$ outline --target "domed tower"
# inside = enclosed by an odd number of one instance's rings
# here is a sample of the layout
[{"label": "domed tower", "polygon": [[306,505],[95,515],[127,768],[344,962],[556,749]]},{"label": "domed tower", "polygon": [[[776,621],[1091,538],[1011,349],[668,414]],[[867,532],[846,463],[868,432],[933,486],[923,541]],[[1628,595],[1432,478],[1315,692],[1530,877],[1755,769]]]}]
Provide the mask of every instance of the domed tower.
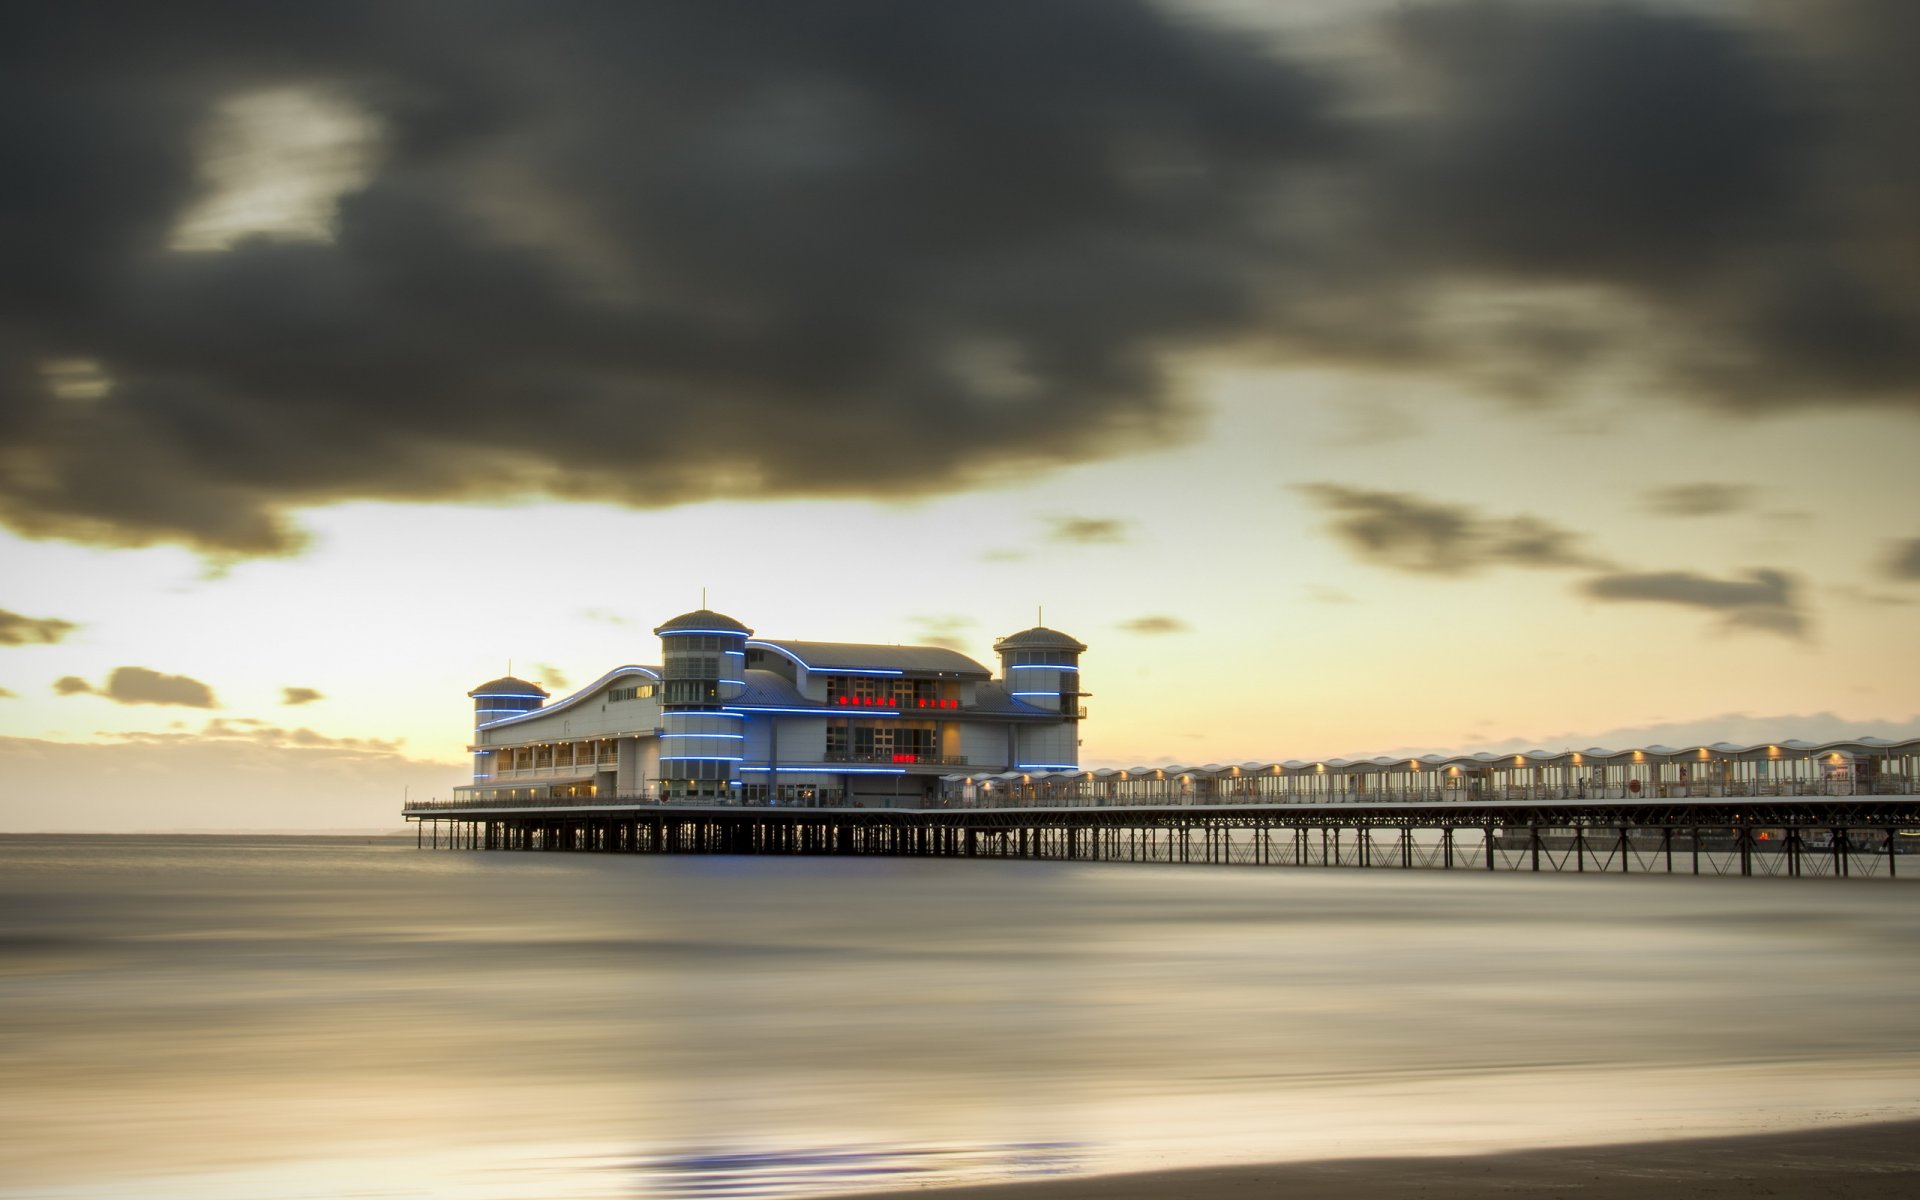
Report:
[{"label": "domed tower", "polygon": [[994,646],[1009,693],[1024,704],[1060,715],[1059,723],[1023,725],[1016,730],[1014,768],[1044,770],[1070,769],[1078,767],[1078,740],[1079,699],[1083,695],[1078,658],[1088,647],[1066,634],[1043,627],[1034,627],[999,640]]},{"label": "domed tower", "polygon": [[1082,691],[1079,676],[1079,655],[1088,648],[1070,636],[1055,630],[1038,626],[1003,638],[994,644],[994,650],[999,655],[1002,673],[1011,694],[1026,704],[1077,720],[1078,698]]},{"label": "domed tower", "polygon": [[[474,720],[476,730],[490,722],[524,714],[543,707],[550,694],[537,684],[515,677],[507,676],[481,684],[466,694],[475,701]],[[490,751],[476,750],[474,754],[473,772],[476,783],[491,776],[488,766]]]},{"label": "domed tower", "polygon": [[721,706],[744,693],[745,643],[753,631],[733,618],[705,609],[679,615],[654,629],[662,643],[663,682],[661,697],[663,731],[660,737],[661,791],[669,799],[723,800],[737,796],[744,743],[744,716],[723,711]]}]

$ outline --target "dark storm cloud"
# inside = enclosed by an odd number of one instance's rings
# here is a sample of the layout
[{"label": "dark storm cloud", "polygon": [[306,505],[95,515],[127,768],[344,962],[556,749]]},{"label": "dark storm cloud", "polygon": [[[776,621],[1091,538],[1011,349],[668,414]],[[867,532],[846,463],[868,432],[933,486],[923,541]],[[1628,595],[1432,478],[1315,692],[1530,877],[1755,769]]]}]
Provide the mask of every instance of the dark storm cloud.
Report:
[{"label": "dark storm cloud", "polygon": [[1652,489],[1643,493],[1643,500],[1648,510],[1659,515],[1685,517],[1721,515],[1743,510],[1751,505],[1755,489],[1746,486],[1714,483],[1676,485]]},{"label": "dark storm cloud", "polygon": [[283,706],[298,706],[324,699],[323,693],[309,687],[283,687]]},{"label": "dark storm cloud", "polygon": [[1889,547],[1882,569],[1884,575],[1889,578],[1902,581],[1920,581],[1920,536],[1895,541]]},{"label": "dark storm cloud", "polygon": [[1189,627],[1186,622],[1176,617],[1164,615],[1148,615],[1124,622],[1118,627],[1125,631],[1136,634],[1157,635],[1185,632]]},{"label": "dark storm cloud", "polygon": [[[1920,291],[1907,240],[1920,190],[1908,151],[1917,22],[1900,3],[1809,3],[1767,20],[1626,5],[1414,4],[1348,42],[1375,52],[1313,62],[1302,46],[1263,50],[1178,11],[1125,0],[972,3],[355,3],[10,6],[0,25],[0,519],[22,532],[134,544],[175,539],[228,555],[287,553],[301,544],[290,510],[326,500],[554,494],[649,506],[717,495],[900,494],[946,489],[1158,443],[1192,428],[1165,364],[1199,349],[1230,348],[1283,361],[1446,372],[1546,401],[1564,375],[1621,354],[1652,355],[1679,398],[1733,409],[1913,401],[1920,372]],[[168,249],[201,190],[194,150],[223,101],[289,86],[361,109],[380,131],[367,177],[338,199],[332,242],[255,238],[218,253]],[[1666,332],[1643,345],[1588,311],[1514,306],[1477,316],[1458,297],[1515,287],[1605,298]]]},{"label": "dark storm cloud", "polygon": [[1747,571],[1742,578],[1723,580],[1681,571],[1606,574],[1587,581],[1580,586],[1585,595],[1605,601],[1658,603],[1701,609],[1721,614],[1727,628],[1772,633],[1799,639],[1807,634],[1807,616],[1800,600],[1800,583],[1794,576],[1778,570],[1762,568]]},{"label": "dark storm cloud", "polygon": [[56,618],[34,618],[0,609],[0,645],[51,644],[57,643],[78,626],[71,622]]},{"label": "dark storm cloud", "polygon": [[218,707],[213,692],[209,685],[185,676],[163,674],[144,667],[124,666],[113,670],[104,687],[97,688],[77,676],[62,677],[52,686],[60,695],[97,694],[125,705],[153,704],[206,708]]},{"label": "dark storm cloud", "polygon": [[1120,544],[1127,540],[1128,522],[1114,518],[1080,517],[1060,517],[1049,520],[1049,541],[1085,545]]},{"label": "dark storm cloud", "polygon": [[1488,517],[1469,506],[1449,504],[1406,493],[1365,490],[1325,482],[1296,488],[1332,517],[1328,528],[1356,557],[1375,564],[1412,572],[1441,575],[1464,575],[1495,566],[1574,568],[1601,565],[1578,549],[1581,536],[1533,516]]}]

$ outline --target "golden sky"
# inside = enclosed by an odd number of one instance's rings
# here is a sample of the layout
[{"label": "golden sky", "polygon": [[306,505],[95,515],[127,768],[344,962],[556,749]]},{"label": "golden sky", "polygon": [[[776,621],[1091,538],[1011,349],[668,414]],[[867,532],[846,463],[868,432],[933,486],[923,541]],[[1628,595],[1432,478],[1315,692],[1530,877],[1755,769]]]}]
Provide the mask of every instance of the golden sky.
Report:
[{"label": "golden sky", "polygon": [[987,662],[993,639],[1044,619],[1086,642],[1086,764],[1200,763],[1434,750],[1920,733],[1920,529],[1912,464],[1920,458],[1920,175],[1900,148],[1920,111],[1909,69],[1920,26],[1902,4],[1592,4],[1557,2],[1304,9],[1262,28],[1235,4],[504,6],[481,10],[252,10],[203,28],[131,8],[70,29],[55,15],[0,40],[35,122],[7,136],[23,187],[0,210],[0,702],[0,828],[365,828],[392,825],[401,795],[443,794],[461,779],[470,687],[508,668],[563,692],[621,663],[658,661],[654,624],[707,601],[770,637],[951,644]]}]

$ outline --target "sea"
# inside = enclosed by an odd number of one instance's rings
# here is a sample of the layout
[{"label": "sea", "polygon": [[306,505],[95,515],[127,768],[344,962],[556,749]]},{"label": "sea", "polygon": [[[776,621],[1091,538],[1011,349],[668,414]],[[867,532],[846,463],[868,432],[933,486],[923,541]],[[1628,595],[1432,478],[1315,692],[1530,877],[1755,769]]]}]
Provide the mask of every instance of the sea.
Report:
[{"label": "sea", "polygon": [[399,837],[0,836],[0,1197],[289,1200],[296,1197],[588,1198],[813,1196],[1238,1162],[1446,1153],[1789,1129],[1920,1116],[1920,890],[1908,879],[1750,879],[1333,868],[593,854],[419,849]]}]

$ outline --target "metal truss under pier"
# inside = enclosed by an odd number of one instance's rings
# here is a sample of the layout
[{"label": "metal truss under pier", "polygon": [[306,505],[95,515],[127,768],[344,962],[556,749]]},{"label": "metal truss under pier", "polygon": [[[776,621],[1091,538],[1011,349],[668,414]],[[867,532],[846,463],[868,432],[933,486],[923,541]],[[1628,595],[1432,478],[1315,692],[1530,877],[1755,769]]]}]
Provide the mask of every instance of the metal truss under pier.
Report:
[{"label": "metal truss under pier", "polygon": [[1808,877],[1920,877],[1920,795],[1574,802],[1487,802],[930,809],[805,808],[596,803],[495,806],[424,804],[403,809],[421,847],[637,853],[918,856],[1111,862]]}]

